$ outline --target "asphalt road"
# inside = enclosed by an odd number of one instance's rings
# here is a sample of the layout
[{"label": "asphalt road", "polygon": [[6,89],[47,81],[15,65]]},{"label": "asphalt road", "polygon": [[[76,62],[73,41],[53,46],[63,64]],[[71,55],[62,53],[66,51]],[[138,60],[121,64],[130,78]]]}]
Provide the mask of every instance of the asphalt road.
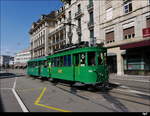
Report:
[{"label": "asphalt road", "polygon": [[[25,76],[23,72],[19,71],[19,73],[11,74],[1,73],[0,78],[0,110],[3,112],[150,112],[150,95],[148,91],[149,90],[144,91],[135,89],[130,86],[122,84],[115,84],[116,81],[112,82],[111,82],[110,86],[112,86],[108,89],[99,88],[91,90],[87,90],[87,88],[83,86],[78,86],[71,87],[67,84],[63,83],[60,83],[54,84],[46,80],[43,80],[36,78]],[[135,86],[136,82],[134,82]]]}]

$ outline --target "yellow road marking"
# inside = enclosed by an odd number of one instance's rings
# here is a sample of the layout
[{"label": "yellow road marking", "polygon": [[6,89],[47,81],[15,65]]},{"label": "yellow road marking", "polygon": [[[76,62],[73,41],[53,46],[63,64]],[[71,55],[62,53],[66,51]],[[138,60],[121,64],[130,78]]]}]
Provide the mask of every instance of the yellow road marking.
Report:
[{"label": "yellow road marking", "polygon": [[62,109],[49,106],[43,104],[39,104],[40,101],[43,96],[45,91],[46,91],[46,88],[44,88],[41,93],[40,95],[34,103],[36,105],[50,109],[63,112],[70,112],[72,111],[64,110]]}]

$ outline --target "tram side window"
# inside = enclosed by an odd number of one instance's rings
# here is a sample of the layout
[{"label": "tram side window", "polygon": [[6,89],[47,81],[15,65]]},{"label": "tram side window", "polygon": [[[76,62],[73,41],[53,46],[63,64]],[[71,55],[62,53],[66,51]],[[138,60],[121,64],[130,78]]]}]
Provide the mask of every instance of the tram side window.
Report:
[{"label": "tram side window", "polygon": [[56,58],[53,58],[53,66],[56,67]]},{"label": "tram side window", "polygon": [[52,65],[51,63],[52,67],[56,66],[54,64],[54,59],[52,57],[51,61]]},{"label": "tram side window", "polygon": [[34,61],[33,63],[33,67],[35,67],[36,66]]},{"label": "tram side window", "polygon": [[75,59],[75,63],[74,61],[75,64],[73,65],[78,66],[79,66],[79,54],[76,54],[74,55]]},{"label": "tram side window", "polygon": [[64,56],[64,66],[67,66],[67,56]]},{"label": "tram side window", "polygon": [[54,60],[54,66],[57,67],[58,67],[59,63],[59,61],[58,57],[55,57]]},{"label": "tram side window", "polygon": [[59,67],[60,65],[60,57],[58,57],[56,58],[57,62],[57,65],[55,66]]},{"label": "tram side window", "polygon": [[85,53],[81,53],[80,56],[80,62],[81,66],[85,66],[86,62],[85,57]]},{"label": "tram side window", "polygon": [[44,67],[46,68],[48,66],[48,62],[46,61],[44,61]]},{"label": "tram side window", "polygon": [[68,66],[71,66],[71,55],[68,55]]},{"label": "tram side window", "polygon": [[60,59],[60,67],[64,66],[63,65],[64,57],[61,56]]},{"label": "tram side window", "polygon": [[95,52],[89,52],[88,55],[88,65],[91,66],[92,64],[92,66],[96,65],[96,63],[95,59],[96,55]]},{"label": "tram side window", "polygon": [[100,53],[98,57],[98,64],[101,65],[102,65],[103,62],[101,61],[103,60],[102,53]]},{"label": "tram side window", "polygon": [[98,59],[98,63],[99,65],[106,64],[106,53],[103,52],[99,54]]},{"label": "tram side window", "polygon": [[37,67],[37,62],[35,62],[35,67]]}]

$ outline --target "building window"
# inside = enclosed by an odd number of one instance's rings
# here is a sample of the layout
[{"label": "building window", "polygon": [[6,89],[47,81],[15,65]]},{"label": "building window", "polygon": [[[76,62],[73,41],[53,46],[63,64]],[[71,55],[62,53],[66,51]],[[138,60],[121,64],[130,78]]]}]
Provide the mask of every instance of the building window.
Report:
[{"label": "building window", "polygon": [[89,17],[90,15],[90,23],[93,23],[94,21],[93,12],[90,12]]},{"label": "building window", "polygon": [[124,13],[128,13],[132,11],[132,0],[123,0],[124,8]]},{"label": "building window", "polygon": [[81,18],[79,18],[78,21],[78,26],[81,30]]},{"label": "building window", "polygon": [[113,15],[113,8],[110,8],[106,10],[106,20],[111,20]]},{"label": "building window", "polygon": [[90,30],[90,38],[94,38],[94,30]]},{"label": "building window", "polygon": [[93,4],[93,0],[89,0],[89,4]]},{"label": "building window", "polygon": [[146,26],[149,27],[150,27],[150,17],[146,19]]},{"label": "building window", "polygon": [[71,11],[69,11],[69,19],[71,19]]},{"label": "building window", "polygon": [[130,39],[135,37],[134,26],[124,29],[123,30],[123,35],[124,39]]},{"label": "building window", "polygon": [[79,3],[78,8],[78,12],[82,11],[81,10],[81,5]]},{"label": "building window", "polygon": [[106,43],[111,43],[115,41],[114,38],[114,31],[113,31],[106,33],[105,36]]}]

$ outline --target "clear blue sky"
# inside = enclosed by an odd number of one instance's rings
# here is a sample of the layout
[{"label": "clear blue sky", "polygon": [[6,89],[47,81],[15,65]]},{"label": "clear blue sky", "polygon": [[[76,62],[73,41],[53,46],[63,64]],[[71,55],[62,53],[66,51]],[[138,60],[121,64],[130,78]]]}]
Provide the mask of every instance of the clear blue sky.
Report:
[{"label": "clear blue sky", "polygon": [[41,14],[47,14],[54,10],[58,10],[62,5],[63,4],[59,1],[61,0],[0,0],[0,41],[1,55],[13,55],[18,52],[29,47],[29,42],[30,38],[28,33],[31,26],[32,22],[36,21],[40,18]]}]

